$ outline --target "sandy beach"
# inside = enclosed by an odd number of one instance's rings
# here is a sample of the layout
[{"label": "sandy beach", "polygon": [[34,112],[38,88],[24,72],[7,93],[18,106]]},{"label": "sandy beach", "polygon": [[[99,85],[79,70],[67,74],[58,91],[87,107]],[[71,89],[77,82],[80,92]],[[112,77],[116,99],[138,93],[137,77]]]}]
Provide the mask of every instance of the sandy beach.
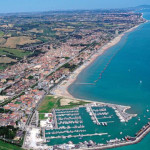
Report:
[{"label": "sandy beach", "polygon": [[68,88],[77,78],[77,77],[82,70],[84,69],[94,61],[97,57],[101,55],[107,50],[111,47],[117,44],[122,38],[125,34],[134,30],[138,27],[140,26],[138,25],[137,25],[121,34],[116,37],[105,45],[100,48],[97,52],[93,54],[89,60],[89,61],[86,62],[74,71],[67,79],[63,81],[52,90],[51,93],[55,95],[68,97],[73,98],[73,96],[68,92]]}]

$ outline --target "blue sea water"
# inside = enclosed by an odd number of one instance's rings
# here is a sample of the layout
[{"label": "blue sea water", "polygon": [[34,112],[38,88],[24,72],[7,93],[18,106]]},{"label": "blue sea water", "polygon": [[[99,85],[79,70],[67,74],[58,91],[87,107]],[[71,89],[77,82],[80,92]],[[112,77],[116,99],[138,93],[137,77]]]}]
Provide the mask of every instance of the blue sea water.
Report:
[{"label": "blue sea water", "polygon": [[[130,105],[132,108],[129,112],[138,114],[138,116],[129,121],[127,124],[118,123],[116,127],[120,131],[129,135],[133,136],[139,129],[149,121],[150,115],[146,110],[149,109],[150,111],[150,22],[141,25],[135,30],[125,35],[120,42],[108,50],[101,56],[100,56],[89,66],[80,73],[76,81],[70,86],[68,90],[73,96],[78,98],[87,99],[106,102],[126,105]],[[140,149],[146,150],[150,150],[150,134],[148,134],[141,143],[125,147],[117,148],[119,150],[142,150]],[[145,19],[150,20],[150,10],[142,10]],[[79,84],[77,83],[95,83],[95,85]],[[137,119],[140,118],[140,121]],[[137,125],[134,123],[137,122]]]}]

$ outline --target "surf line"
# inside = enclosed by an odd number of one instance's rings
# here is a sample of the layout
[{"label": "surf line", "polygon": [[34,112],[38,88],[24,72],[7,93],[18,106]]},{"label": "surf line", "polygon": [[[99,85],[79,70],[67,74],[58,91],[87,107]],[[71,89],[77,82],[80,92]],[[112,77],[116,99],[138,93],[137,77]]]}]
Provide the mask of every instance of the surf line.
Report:
[{"label": "surf line", "polygon": [[121,49],[121,47],[109,60],[102,71],[100,73],[98,79],[94,81],[95,85],[101,78],[102,80],[102,76],[103,74],[106,70],[110,64],[113,59]]}]

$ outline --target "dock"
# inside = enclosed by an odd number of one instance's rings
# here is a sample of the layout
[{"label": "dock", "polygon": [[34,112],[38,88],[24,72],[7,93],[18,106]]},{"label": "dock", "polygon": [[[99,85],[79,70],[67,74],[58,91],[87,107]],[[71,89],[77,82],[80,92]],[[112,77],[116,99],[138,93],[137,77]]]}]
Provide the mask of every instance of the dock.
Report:
[{"label": "dock", "polygon": [[54,120],[53,118],[54,122],[54,126],[57,130],[58,127],[56,114],[55,109],[53,109],[52,114],[53,112],[53,116]]},{"label": "dock", "polygon": [[100,123],[97,118],[90,105],[89,104],[86,108],[87,112],[89,112],[89,114],[93,117],[91,117],[93,120],[94,123],[95,121],[97,125],[100,125]]},{"label": "dock", "polygon": [[66,138],[74,138],[81,137],[94,136],[99,136],[106,135],[109,133],[97,133],[93,134],[85,134],[73,135],[63,136],[59,136],[53,137],[53,136],[45,138],[48,139],[53,139]]}]

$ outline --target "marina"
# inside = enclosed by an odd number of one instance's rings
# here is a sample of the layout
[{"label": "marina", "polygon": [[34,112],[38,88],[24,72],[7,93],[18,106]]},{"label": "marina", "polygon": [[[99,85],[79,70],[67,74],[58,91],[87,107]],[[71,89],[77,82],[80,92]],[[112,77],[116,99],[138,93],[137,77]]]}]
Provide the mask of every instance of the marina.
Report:
[{"label": "marina", "polygon": [[[87,150],[93,150],[97,149],[102,150],[106,149],[113,148],[130,145],[138,143],[150,132],[150,122],[149,122],[141,128],[135,135],[134,137],[128,136],[126,136],[122,138],[111,138],[111,139],[106,141],[106,143],[102,143],[96,142],[93,140],[91,140],[92,137],[96,136],[97,138],[100,136],[104,136],[108,135],[108,137],[109,137],[108,133],[103,133],[85,134],[72,135],[64,136],[55,136],[47,137],[44,143],[42,139],[39,139],[40,131],[40,129],[30,128],[29,127],[27,139],[31,135],[32,135],[35,143],[33,144],[37,144],[38,147],[44,147],[41,149],[46,149],[53,148],[51,149],[56,150],[61,149],[59,150],[67,149],[67,148],[75,150],[75,149],[82,150],[82,149]],[[62,144],[57,144],[48,146],[48,143],[52,142],[50,141],[59,140],[57,139],[62,139],[66,140],[67,139],[69,141]],[[73,142],[72,138],[77,138],[81,141],[77,143],[75,143]],[[84,140],[88,137],[90,137],[91,138],[88,140]],[[61,134],[57,132],[56,132],[53,134]],[[44,144],[46,141],[47,145]],[[48,132],[45,134],[49,134]],[[34,132],[34,137],[33,135]],[[25,146],[28,147],[27,145]],[[24,143],[26,144],[28,143]]]},{"label": "marina", "polygon": [[[90,140],[89,142],[85,141],[82,144],[81,142],[78,144],[73,146],[75,147],[71,149],[76,149],[77,146],[80,150],[81,147],[81,149],[83,148],[89,150],[94,150],[95,148],[98,149],[102,150],[105,149],[118,147],[123,146],[135,144],[141,141],[150,131],[150,122],[149,122],[144,126],[143,126],[141,130],[136,133],[135,137],[133,137],[127,136],[121,139],[115,138],[116,139],[112,139],[108,141],[106,142],[108,143],[104,144],[96,143]],[[69,141],[68,145],[70,143]],[[71,144],[73,144],[72,141]]]},{"label": "marina", "polygon": [[[63,143],[67,143],[70,141],[75,144],[79,144],[79,142],[84,142],[84,140],[88,141],[91,139],[95,143],[100,144],[100,139],[102,143],[106,143],[107,145],[107,140],[113,138],[113,135],[110,135],[108,128],[112,128],[114,123],[115,124],[121,122],[122,122],[121,118],[127,122],[131,119],[131,118],[137,116],[134,114],[129,114],[125,111],[131,107],[127,106],[126,106],[111,104],[95,102],[90,102],[90,103],[73,108],[69,109],[53,109],[52,114],[53,118],[52,120],[53,128],[45,127],[43,134],[45,140],[43,141],[46,141],[47,145],[59,145]],[[124,140],[123,136],[125,135],[120,134],[120,139]],[[100,136],[105,138],[100,138],[99,138]]]}]

